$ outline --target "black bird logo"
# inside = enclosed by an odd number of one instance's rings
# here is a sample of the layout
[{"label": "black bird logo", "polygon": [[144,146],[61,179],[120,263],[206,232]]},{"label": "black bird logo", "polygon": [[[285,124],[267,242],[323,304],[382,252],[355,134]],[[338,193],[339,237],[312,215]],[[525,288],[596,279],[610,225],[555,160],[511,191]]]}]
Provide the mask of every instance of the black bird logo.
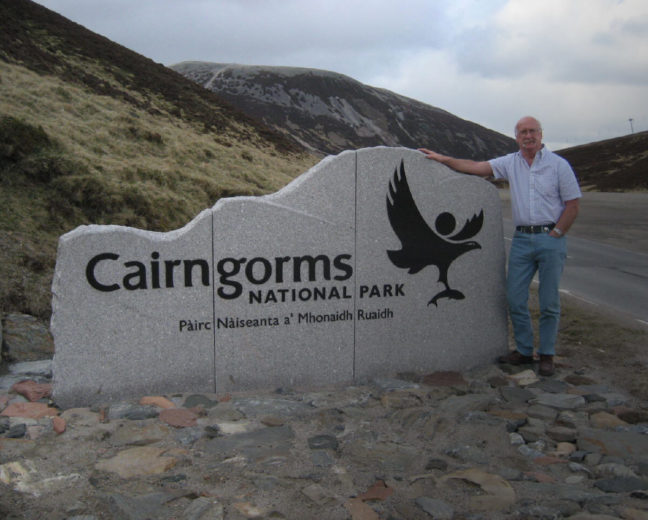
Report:
[{"label": "black bird logo", "polygon": [[468,220],[460,231],[448,237],[454,231],[456,223],[455,217],[451,213],[443,212],[435,220],[435,230],[431,229],[420,213],[413,199],[406,177],[403,161],[401,161],[400,176],[397,167],[389,187],[389,193],[387,197],[387,210],[389,220],[402,245],[401,250],[388,250],[387,254],[395,266],[408,269],[408,274],[415,274],[429,265],[435,265],[439,271],[438,281],[445,285],[445,289],[434,296],[428,303],[437,306],[437,301],[442,298],[457,299],[465,299],[464,293],[449,287],[447,277],[449,267],[456,258],[469,251],[482,248],[478,243],[469,239],[475,236],[481,229],[483,222],[483,210]]}]

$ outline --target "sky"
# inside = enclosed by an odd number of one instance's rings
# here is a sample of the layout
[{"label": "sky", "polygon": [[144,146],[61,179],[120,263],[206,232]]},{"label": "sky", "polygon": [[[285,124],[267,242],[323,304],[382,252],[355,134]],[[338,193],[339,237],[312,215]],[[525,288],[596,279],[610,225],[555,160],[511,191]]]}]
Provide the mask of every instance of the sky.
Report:
[{"label": "sky", "polygon": [[515,124],[522,116],[533,115],[542,122],[545,143],[552,150],[648,130],[648,0],[129,0],[37,0],[42,5],[118,43],[164,65],[190,61],[317,68],[342,73],[371,86],[384,88],[445,110],[457,116],[512,137]]}]

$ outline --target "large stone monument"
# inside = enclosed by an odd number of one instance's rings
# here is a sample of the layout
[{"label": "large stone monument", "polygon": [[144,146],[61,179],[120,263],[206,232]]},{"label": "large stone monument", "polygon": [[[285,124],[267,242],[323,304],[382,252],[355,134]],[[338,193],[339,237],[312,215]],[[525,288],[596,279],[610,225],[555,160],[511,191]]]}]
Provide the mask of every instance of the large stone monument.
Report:
[{"label": "large stone monument", "polygon": [[489,361],[507,349],[507,332],[504,287],[504,251],[500,203],[496,188],[480,178],[458,174],[412,150],[400,148],[377,148],[346,152],[324,160],[277,193],[268,196],[224,198],[179,230],[161,233],[116,226],[82,226],[61,237],[53,286],[54,396],[59,405],[68,406],[161,392],[221,392],[290,386],[299,388],[358,382],[403,371],[463,370]]}]

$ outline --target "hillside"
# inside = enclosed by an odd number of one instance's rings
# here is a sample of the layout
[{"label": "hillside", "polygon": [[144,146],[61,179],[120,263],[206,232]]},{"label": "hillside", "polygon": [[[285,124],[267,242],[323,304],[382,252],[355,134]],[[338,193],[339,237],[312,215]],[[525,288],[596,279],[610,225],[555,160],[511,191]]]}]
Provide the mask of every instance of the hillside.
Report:
[{"label": "hillside", "polygon": [[560,150],[556,152],[569,161],[577,175],[583,189],[593,191],[625,191],[648,190],[648,131],[638,133]]},{"label": "hillside", "polygon": [[201,62],[184,62],[170,67],[216,93],[241,110],[310,149],[321,154],[336,154],[344,150],[376,146],[402,146],[413,148],[424,146],[456,156],[478,159],[483,159],[513,151],[517,148],[513,139],[460,118],[440,109],[386,90],[365,85],[347,76],[333,72],[307,68],[255,66]]},{"label": "hillside", "polygon": [[50,312],[50,286],[54,265],[58,236],[83,223],[106,223],[127,225],[154,230],[170,230],[182,226],[203,209],[214,204],[221,196],[256,195],[275,191],[317,162],[317,158],[173,71],[81,27],[35,3],[24,0],[3,0],[0,4],[0,300],[0,312],[23,312],[47,318]]},{"label": "hillside", "polygon": [[[308,150],[337,152],[341,149],[384,144],[416,147],[424,143],[447,153],[463,154],[469,149],[486,157],[510,150],[511,140],[439,109],[358,82],[338,74],[308,69],[273,68],[266,81],[277,81],[278,76],[297,82],[299,103],[267,108],[281,120],[265,120],[279,132],[254,119],[264,112],[244,114],[215,93],[169,69],[108,40],[28,0],[2,0],[0,8],[0,313],[23,312],[47,319],[50,313],[50,290],[58,237],[79,225],[90,223],[125,225],[163,231],[178,228],[223,196],[265,194],[279,189],[320,159]],[[648,134],[644,133],[559,151],[571,161],[585,188],[603,190],[646,189],[646,155]],[[299,116],[297,112],[307,106],[319,106],[322,117]],[[260,77],[258,67],[237,72],[230,68],[227,74]],[[321,104],[316,100],[338,91],[336,103]],[[256,90],[273,92],[268,83]]]}]

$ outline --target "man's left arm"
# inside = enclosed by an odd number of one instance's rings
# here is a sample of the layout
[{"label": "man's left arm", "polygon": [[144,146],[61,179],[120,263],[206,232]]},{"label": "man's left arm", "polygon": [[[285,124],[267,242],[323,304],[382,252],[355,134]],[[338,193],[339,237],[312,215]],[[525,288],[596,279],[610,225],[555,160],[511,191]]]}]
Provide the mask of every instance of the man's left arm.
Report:
[{"label": "man's left arm", "polygon": [[578,215],[579,209],[579,200],[577,197],[576,199],[565,201],[565,207],[554,229],[549,234],[552,236],[557,238],[567,233]]}]

